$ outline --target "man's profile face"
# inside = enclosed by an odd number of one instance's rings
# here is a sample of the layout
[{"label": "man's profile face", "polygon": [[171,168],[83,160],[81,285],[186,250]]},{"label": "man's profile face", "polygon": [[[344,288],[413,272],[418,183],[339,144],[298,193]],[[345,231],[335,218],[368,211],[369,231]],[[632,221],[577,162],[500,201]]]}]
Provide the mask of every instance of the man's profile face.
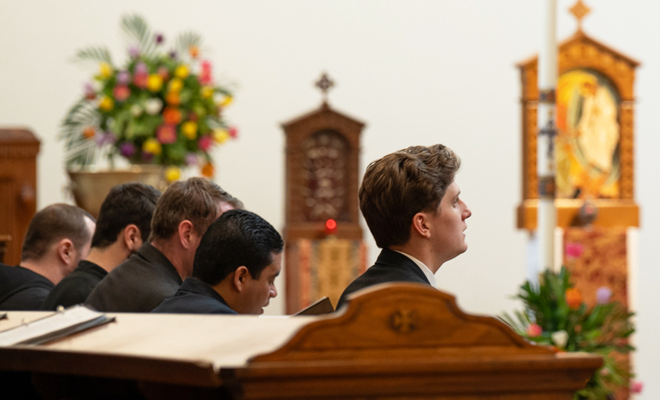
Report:
[{"label": "man's profile face", "polygon": [[461,254],[467,250],[466,236],[464,232],[467,227],[466,220],[471,216],[471,212],[467,206],[460,198],[460,190],[456,182],[452,182],[448,187],[434,216],[431,221],[432,228],[432,235],[434,252],[445,262]]},{"label": "man's profile face", "polygon": [[254,279],[249,275],[245,283],[245,290],[241,294],[241,298],[239,302],[240,306],[240,310],[235,310],[240,314],[262,314],[264,307],[268,306],[270,298],[277,297],[277,291],[275,287],[275,280],[280,273],[281,267],[282,253],[272,253],[272,262],[262,270],[259,279]]}]

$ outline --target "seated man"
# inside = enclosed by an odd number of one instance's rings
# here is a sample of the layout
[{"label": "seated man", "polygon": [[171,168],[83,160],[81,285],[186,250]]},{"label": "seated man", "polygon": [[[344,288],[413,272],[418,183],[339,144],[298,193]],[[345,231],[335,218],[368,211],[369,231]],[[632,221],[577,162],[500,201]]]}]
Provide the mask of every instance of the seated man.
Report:
[{"label": "seated man", "polygon": [[111,271],[136,251],[150,235],[150,225],[155,205],[161,193],[151,186],[140,183],[129,183],[113,187],[102,204],[93,238],[90,252],[86,260],[82,260],[74,271],[66,277],[54,288],[41,306],[42,310],[56,310],[59,305],[67,307],[77,304],[84,303],[89,295],[98,283]]},{"label": "seated man", "polygon": [[208,226],[225,211],[235,208],[242,208],[242,203],[211,181],[201,178],[190,178],[189,180],[172,183],[157,202],[152,219],[150,239],[135,254],[108,274],[96,287],[85,303],[100,311],[123,312],[149,312],[161,303],[165,297],[174,295],[185,278],[191,276],[196,249]]},{"label": "seated man", "polygon": [[242,210],[234,210],[225,213],[211,225],[203,237],[196,253],[192,277],[186,279],[174,296],[164,300],[153,312],[162,313],[233,314],[261,314],[271,298],[276,297],[277,293],[274,283],[275,279],[280,273],[283,241],[279,233],[266,221],[256,214]]},{"label": "seated man", "polygon": [[55,285],[72,272],[81,260],[86,258],[90,250],[91,239],[95,228],[94,218],[82,209],[68,204],[53,204],[36,213],[30,224],[23,244],[20,264],[14,267],[0,264],[0,310],[39,310],[41,305]]},{"label": "seated man", "polygon": [[377,244],[382,250],[375,264],[346,288],[338,302],[337,308],[344,304],[348,295],[360,289],[384,282],[414,282],[435,286],[435,274],[442,265],[467,250],[464,231],[467,227],[465,220],[471,216],[471,211],[459,197],[460,191],[454,177],[460,165],[460,159],[448,147],[439,144],[428,147],[415,146],[390,154],[370,164],[367,169],[359,193],[360,208]]}]

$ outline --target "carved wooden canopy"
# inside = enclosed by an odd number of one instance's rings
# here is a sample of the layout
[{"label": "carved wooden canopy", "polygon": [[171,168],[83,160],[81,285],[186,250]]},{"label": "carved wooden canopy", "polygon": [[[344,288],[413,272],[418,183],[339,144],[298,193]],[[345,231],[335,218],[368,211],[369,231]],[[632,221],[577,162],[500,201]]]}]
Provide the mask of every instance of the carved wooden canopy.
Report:
[{"label": "carved wooden canopy", "polygon": [[[585,200],[591,201],[598,208],[598,215],[592,225],[601,226],[639,226],[639,209],[634,200],[634,89],[635,69],[640,63],[590,37],[579,29],[574,35],[560,44],[558,53],[557,124],[560,132],[555,150],[558,168],[557,185],[569,180],[584,181],[571,187],[569,182],[563,196],[559,195],[556,201],[558,226],[564,227],[576,224],[578,213]],[[537,191],[537,103],[539,95],[537,83],[538,57],[534,57],[518,64],[522,82],[522,156],[523,168],[522,203],[518,208],[517,227],[532,230],[536,229]],[[602,85],[590,86],[583,82],[583,87],[564,87],[564,99],[569,107],[578,108],[577,112],[567,115],[566,106],[561,104],[562,82],[576,79],[576,75],[582,74]],[[604,150],[612,152],[610,157],[598,157],[596,144],[603,142],[598,136],[609,138],[609,146]],[[573,171],[571,163],[577,164],[581,162],[593,171],[601,172],[602,177],[590,178],[588,171]],[[561,159],[561,151],[572,143],[581,148],[576,155],[569,154]],[[579,129],[562,129],[562,121],[569,125],[581,119]],[[566,99],[570,94],[569,90],[586,90],[587,94]],[[608,120],[602,118],[602,111],[610,109]],[[567,178],[560,176],[560,167],[565,167]],[[583,131],[588,130],[594,138],[590,139]],[[589,112],[587,104],[596,111]],[[564,143],[560,140],[564,134]]]}]

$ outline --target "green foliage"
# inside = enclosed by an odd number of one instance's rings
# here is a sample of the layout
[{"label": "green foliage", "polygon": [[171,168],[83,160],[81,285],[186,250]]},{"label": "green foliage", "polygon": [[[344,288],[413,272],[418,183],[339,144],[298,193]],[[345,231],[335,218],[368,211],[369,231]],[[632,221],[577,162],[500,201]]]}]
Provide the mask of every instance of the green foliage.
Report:
[{"label": "green foliage", "polygon": [[[586,388],[576,392],[575,399],[606,399],[614,388],[628,385],[630,377],[615,361],[613,354],[618,353],[625,354],[635,349],[626,340],[636,330],[630,318],[634,315],[627,311],[620,303],[609,301],[589,307],[581,300],[581,294],[570,284],[570,273],[563,266],[560,272],[545,271],[539,284],[535,285],[528,281],[521,285],[517,297],[523,301],[524,311],[515,311],[513,315],[505,314],[500,318],[525,338],[540,344],[554,347],[561,351],[579,351],[597,354],[603,356],[604,364],[588,382]],[[562,335],[565,339],[565,344],[561,339]]]}]

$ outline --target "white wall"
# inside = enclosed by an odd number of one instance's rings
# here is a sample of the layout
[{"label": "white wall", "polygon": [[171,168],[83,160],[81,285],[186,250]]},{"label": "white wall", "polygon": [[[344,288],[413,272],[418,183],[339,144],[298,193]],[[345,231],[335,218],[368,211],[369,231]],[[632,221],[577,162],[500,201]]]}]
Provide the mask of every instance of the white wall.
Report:
[{"label": "white wall", "polygon": [[[515,211],[521,192],[519,77],[514,64],[534,54],[539,46],[542,2],[525,0],[401,1],[210,1],[165,2],[161,1],[30,1],[0,0],[0,125],[30,126],[43,141],[39,161],[39,208],[57,201],[72,201],[66,194],[61,145],[55,138],[61,120],[96,67],[85,67],[69,62],[77,49],[97,43],[109,46],[116,60],[124,60],[125,54],[118,26],[121,14],[137,11],[168,38],[188,28],[200,32],[205,40],[204,50],[213,63],[216,75],[238,85],[234,105],[226,114],[241,130],[241,139],[217,150],[217,182],[279,228],[283,225],[283,134],[279,124],[318,106],[321,99],[312,82],[326,70],[338,83],[330,95],[330,105],[368,123],[363,136],[362,166],[392,151],[415,144],[445,143],[460,155],[464,163],[457,180],[474,215],[468,222],[469,252],[442,267],[437,277],[440,287],[457,295],[460,306],[473,313],[498,314],[518,306],[511,298],[524,276],[526,234],[515,229]],[[660,231],[660,190],[654,178],[658,167],[659,127],[660,50],[658,45],[660,4],[650,0],[589,1],[595,12],[585,21],[586,32],[643,62],[637,77],[636,197],[642,208],[635,301],[639,308],[637,370],[647,386],[642,399],[660,399],[654,364],[660,353],[654,337],[660,330],[660,312],[654,307],[659,289],[660,271],[657,267]],[[559,37],[568,37],[575,29],[574,19],[565,11],[573,2],[559,0]],[[270,313],[281,313],[283,296],[270,307]],[[378,252],[369,237],[371,262]]]}]

